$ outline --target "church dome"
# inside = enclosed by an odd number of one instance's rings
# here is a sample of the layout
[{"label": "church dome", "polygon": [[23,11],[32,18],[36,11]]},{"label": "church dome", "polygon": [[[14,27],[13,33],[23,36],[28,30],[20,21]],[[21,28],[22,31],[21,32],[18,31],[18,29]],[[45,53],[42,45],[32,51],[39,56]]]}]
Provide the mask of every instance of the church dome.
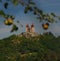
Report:
[{"label": "church dome", "polygon": [[28,23],[26,26],[27,27],[29,27]]},{"label": "church dome", "polygon": [[34,27],[34,24],[32,24],[31,27]]}]

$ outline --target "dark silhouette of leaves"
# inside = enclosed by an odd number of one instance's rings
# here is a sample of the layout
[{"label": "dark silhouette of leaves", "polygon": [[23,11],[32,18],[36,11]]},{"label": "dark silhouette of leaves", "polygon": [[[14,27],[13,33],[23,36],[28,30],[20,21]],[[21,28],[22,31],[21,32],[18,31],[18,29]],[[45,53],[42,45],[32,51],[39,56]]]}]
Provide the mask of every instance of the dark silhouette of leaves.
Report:
[{"label": "dark silhouette of leaves", "polygon": [[15,16],[14,17],[13,15],[9,17],[13,20],[15,19]]},{"label": "dark silhouette of leaves", "polygon": [[[44,21],[46,21],[52,23],[55,21],[56,23],[56,19],[55,19],[56,17],[59,21],[60,19],[60,17],[56,15],[54,14],[56,13],[51,12],[53,13],[47,14],[49,13],[44,13],[44,11],[37,7],[35,2],[32,0],[26,0],[28,1],[22,0],[6,0],[6,2],[4,4],[4,8],[7,9],[8,9],[8,3],[9,1],[16,6],[16,5],[20,4],[25,8],[24,11],[25,14],[32,11],[34,16],[35,14],[36,16],[39,20],[43,22]],[[2,16],[6,19],[10,18],[8,17],[12,18],[13,21],[15,18],[15,17],[11,15],[10,16],[8,12],[8,16],[3,10],[4,9],[0,10],[0,16]],[[1,3],[2,0],[0,0]]]},{"label": "dark silhouette of leaves", "polygon": [[33,2],[29,2],[29,4],[35,5],[35,3]]},{"label": "dark silhouette of leaves", "polygon": [[5,16],[5,14],[3,10],[0,10],[0,16]]},{"label": "dark silhouette of leaves", "polygon": [[50,14],[55,17],[57,16],[53,13]]},{"label": "dark silhouette of leaves", "polygon": [[60,20],[60,16],[58,16],[59,21]]},{"label": "dark silhouette of leaves", "polygon": [[12,1],[14,5],[18,5],[18,0],[12,0]]},{"label": "dark silhouette of leaves", "polygon": [[29,9],[28,7],[25,7],[24,13],[27,13]]},{"label": "dark silhouette of leaves", "polygon": [[18,29],[18,27],[14,24],[13,24],[11,32],[17,31]]},{"label": "dark silhouette of leaves", "polygon": [[4,8],[7,9],[8,7],[8,3],[6,3],[8,2],[4,3]]},{"label": "dark silhouette of leaves", "polygon": [[1,0],[0,0],[1,3],[3,1]]}]

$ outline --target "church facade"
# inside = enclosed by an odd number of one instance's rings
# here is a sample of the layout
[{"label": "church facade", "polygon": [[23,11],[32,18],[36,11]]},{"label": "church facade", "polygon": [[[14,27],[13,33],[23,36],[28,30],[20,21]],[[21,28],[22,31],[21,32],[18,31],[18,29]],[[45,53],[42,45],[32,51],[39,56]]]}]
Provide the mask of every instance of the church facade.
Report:
[{"label": "church facade", "polygon": [[33,23],[31,26],[31,28],[27,23],[26,28],[26,33],[30,33],[28,32],[33,33],[35,32],[35,28]]},{"label": "church facade", "polygon": [[23,32],[19,35],[21,36],[25,36],[26,38],[38,36],[38,35],[35,31],[35,27],[33,23],[30,27],[29,24],[26,24],[26,32]]}]

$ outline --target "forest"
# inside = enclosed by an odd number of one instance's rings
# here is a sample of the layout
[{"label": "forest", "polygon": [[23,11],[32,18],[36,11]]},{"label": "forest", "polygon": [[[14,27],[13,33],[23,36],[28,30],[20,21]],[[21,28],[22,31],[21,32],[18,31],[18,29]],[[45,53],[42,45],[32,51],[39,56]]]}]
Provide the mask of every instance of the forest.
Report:
[{"label": "forest", "polygon": [[60,35],[59,37],[55,37],[52,33],[47,34],[49,33],[45,33],[42,35],[37,36],[39,37],[33,37],[27,38],[23,36],[22,37],[15,35],[11,35],[11,36],[0,40],[0,61],[60,61]]}]

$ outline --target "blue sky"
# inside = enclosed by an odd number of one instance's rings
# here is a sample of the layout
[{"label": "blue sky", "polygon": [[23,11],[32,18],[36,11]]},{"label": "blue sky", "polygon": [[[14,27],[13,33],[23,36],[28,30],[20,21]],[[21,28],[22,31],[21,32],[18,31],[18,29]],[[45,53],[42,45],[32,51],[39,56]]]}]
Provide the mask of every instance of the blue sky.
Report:
[{"label": "blue sky", "polygon": [[[11,27],[13,26],[5,26],[3,22],[4,22],[4,20],[1,16],[0,19],[0,38],[4,38],[9,36],[13,34],[18,34],[22,32],[25,32],[25,27],[27,23],[28,23],[30,26],[33,22],[35,26],[35,30],[38,34],[39,33],[47,32],[43,30],[41,26],[41,22],[40,24],[39,22],[34,15],[30,12],[26,14],[24,14],[24,7],[20,6],[22,5],[15,6],[9,2],[10,6],[9,4],[7,11],[5,8],[4,10],[3,4],[5,2],[5,0],[3,0],[3,3],[2,3],[0,3],[0,11],[2,9],[6,12],[4,13],[9,13],[11,15],[15,15],[16,17],[14,21],[15,21],[15,22],[19,28],[20,29],[16,32],[10,33]],[[32,1],[36,2],[37,7],[41,8],[45,13],[49,13],[54,12],[55,14],[60,16],[60,0],[34,0]],[[60,20],[58,23],[54,23],[50,25],[49,29],[46,31],[51,31],[54,35],[59,36],[60,34]],[[17,20],[18,20],[23,24],[23,28],[21,28],[20,24],[17,24],[16,21]]]}]

